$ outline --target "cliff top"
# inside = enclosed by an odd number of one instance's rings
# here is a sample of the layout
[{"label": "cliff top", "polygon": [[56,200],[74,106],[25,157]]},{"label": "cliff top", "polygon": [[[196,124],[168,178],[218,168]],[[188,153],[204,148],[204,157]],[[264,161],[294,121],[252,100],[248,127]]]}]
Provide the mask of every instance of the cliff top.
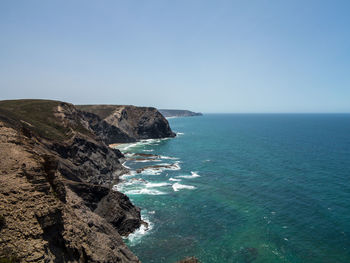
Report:
[{"label": "cliff top", "polygon": [[11,125],[13,128],[24,128],[43,138],[56,141],[62,141],[71,138],[75,131],[84,134],[90,134],[90,131],[83,126],[81,122],[77,120],[77,116],[73,116],[70,120],[64,118],[63,113],[64,109],[72,113],[74,112],[74,106],[71,104],[59,101],[34,99],[23,99],[19,100],[8,100],[0,101],[0,119]]},{"label": "cliff top", "polygon": [[153,107],[142,107],[131,105],[121,105],[101,104],[92,104],[88,105],[75,105],[78,109],[83,111],[90,112],[97,115],[102,119],[104,119],[111,115],[114,111],[123,109],[134,110],[144,111],[147,110],[153,111],[157,111],[157,109]]}]

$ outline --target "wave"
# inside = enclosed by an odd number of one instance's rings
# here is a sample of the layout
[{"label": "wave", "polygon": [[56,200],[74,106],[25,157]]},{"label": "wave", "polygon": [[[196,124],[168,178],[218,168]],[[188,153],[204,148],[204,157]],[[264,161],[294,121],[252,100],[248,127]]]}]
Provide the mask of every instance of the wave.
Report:
[{"label": "wave", "polygon": [[[147,226],[146,227],[143,223],[137,230],[136,229],[133,233],[129,234],[127,238],[130,243],[131,246],[133,246],[139,243],[140,242],[142,237],[147,234],[152,230],[154,226],[152,222],[149,219],[147,215],[143,215],[142,213],[141,219],[147,223],[149,225]],[[152,211],[148,213],[151,214],[153,213],[150,213],[155,211]]]},{"label": "wave", "polygon": [[174,157],[164,156],[160,155],[160,159],[165,159],[174,160],[178,160],[179,158]]},{"label": "wave", "polygon": [[169,167],[164,170],[180,170],[181,168],[179,164],[181,162],[176,162]]},{"label": "wave", "polygon": [[171,178],[169,178],[169,181],[178,181],[176,182],[181,181],[183,181],[181,179]]},{"label": "wave", "polygon": [[147,139],[143,140],[133,143],[125,143],[116,145],[114,148],[116,148],[122,151],[124,151],[128,150],[132,148],[141,147],[148,145],[157,145],[162,141],[170,139],[168,138],[163,138],[159,139]]},{"label": "wave", "polygon": [[162,160],[156,159],[135,159],[132,161],[137,162],[159,162]]},{"label": "wave", "polygon": [[171,184],[167,182],[150,182],[142,178],[131,178],[129,179],[121,181],[119,184],[113,186],[113,190],[116,190],[124,193],[128,195],[128,194],[133,195],[157,195],[168,194],[166,193],[152,188],[171,186]]},{"label": "wave", "polygon": [[167,186],[171,185],[171,184],[164,182],[162,183],[146,183],[146,187],[148,188],[155,187],[160,187]]},{"label": "wave", "polygon": [[128,169],[132,169],[124,163],[126,163],[127,162],[123,162],[122,165],[124,167]]},{"label": "wave", "polygon": [[119,175],[119,179],[123,179],[121,180],[128,178],[128,177],[132,177],[136,175],[136,172],[132,170],[128,171],[130,172],[124,174],[120,176]]},{"label": "wave", "polygon": [[146,169],[145,169],[138,173],[138,174],[145,175],[159,175],[161,174],[163,170],[162,169],[148,168]]},{"label": "wave", "polygon": [[181,189],[187,189],[192,190],[196,188],[195,186],[187,185],[183,185],[179,183],[176,183],[172,185],[173,190],[175,191],[179,191]]},{"label": "wave", "polygon": [[167,194],[167,193],[154,189],[143,188],[141,189],[129,190],[124,193],[127,195],[163,195]]},{"label": "wave", "polygon": [[153,175],[160,175],[163,171],[168,170],[179,170],[181,169],[180,164],[179,166],[180,161],[176,161],[176,162],[171,164],[167,163],[160,163],[156,165],[151,166],[147,166],[142,168],[137,169],[136,171],[138,174]]},{"label": "wave", "polygon": [[177,176],[177,178],[183,178],[188,179],[197,178],[201,176],[196,172],[191,171],[191,175],[187,175]]}]

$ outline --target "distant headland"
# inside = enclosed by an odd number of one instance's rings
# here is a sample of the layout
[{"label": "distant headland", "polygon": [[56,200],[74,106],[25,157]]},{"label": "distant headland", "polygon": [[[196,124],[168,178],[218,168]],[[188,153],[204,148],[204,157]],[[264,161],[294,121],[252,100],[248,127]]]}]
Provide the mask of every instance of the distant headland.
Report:
[{"label": "distant headland", "polygon": [[202,116],[203,114],[199,112],[198,113],[187,110],[183,110],[169,109],[159,109],[159,111],[163,116],[167,118],[172,117],[187,117],[198,116]]}]

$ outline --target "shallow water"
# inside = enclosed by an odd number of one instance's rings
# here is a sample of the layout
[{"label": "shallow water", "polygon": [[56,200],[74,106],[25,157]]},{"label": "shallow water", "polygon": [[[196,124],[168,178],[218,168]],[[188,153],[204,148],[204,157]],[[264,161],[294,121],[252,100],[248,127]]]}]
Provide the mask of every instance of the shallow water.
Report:
[{"label": "shallow water", "polygon": [[327,115],[259,114],[233,114],[219,115],[214,114],[201,117],[169,119],[170,124],[173,130],[180,134],[175,138],[163,140],[148,140],[141,143],[124,146],[123,151],[149,153],[159,155],[158,161],[142,162],[129,161],[124,164],[134,169],[150,165],[175,164],[172,168],[154,170],[148,169],[139,174],[135,172],[125,177],[125,183],[119,185],[118,189],[127,194],[137,206],[141,207],[143,217],[150,222],[150,230],[141,229],[126,240],[130,248],[144,263],[153,262],[173,262],[187,256],[195,256],[204,263],[219,262],[350,262],[350,115],[332,114]]}]

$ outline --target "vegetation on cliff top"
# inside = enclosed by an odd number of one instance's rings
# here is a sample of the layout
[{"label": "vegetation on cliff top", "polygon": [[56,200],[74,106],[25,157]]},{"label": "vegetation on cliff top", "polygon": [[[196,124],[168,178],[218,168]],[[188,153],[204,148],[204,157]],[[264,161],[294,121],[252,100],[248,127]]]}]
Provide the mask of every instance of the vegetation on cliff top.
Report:
[{"label": "vegetation on cliff top", "polygon": [[88,112],[90,112],[97,115],[102,119],[104,119],[110,115],[119,107],[115,105],[76,105],[76,107],[80,110]]},{"label": "vegetation on cliff top", "polygon": [[10,100],[0,101],[0,119],[8,123],[17,128],[24,128],[25,130],[44,138],[56,141],[62,141],[71,138],[73,129],[74,130],[88,135],[89,131],[84,128],[81,123],[78,122],[70,125],[62,125],[62,121],[55,116],[54,112],[57,107],[61,105],[69,105],[63,102],[51,100],[26,99],[22,100]]}]

